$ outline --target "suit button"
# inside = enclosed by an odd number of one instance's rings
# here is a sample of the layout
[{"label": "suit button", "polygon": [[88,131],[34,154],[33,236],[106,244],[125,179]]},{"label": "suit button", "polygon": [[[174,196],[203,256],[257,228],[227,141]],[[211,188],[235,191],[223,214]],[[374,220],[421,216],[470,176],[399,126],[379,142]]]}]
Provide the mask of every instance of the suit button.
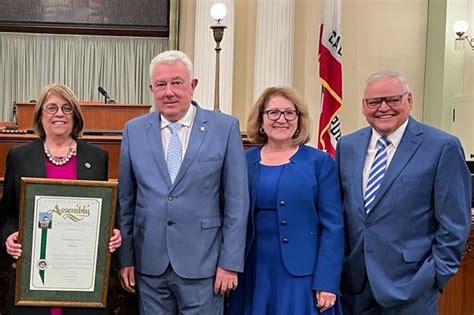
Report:
[{"label": "suit button", "polygon": [[169,226],[171,226],[175,224],[176,223],[172,221],[168,221],[167,224]]},{"label": "suit button", "polygon": [[285,201],[281,200],[279,203],[280,206],[285,206],[286,202],[285,204]]},{"label": "suit button", "polygon": [[174,197],[173,196],[169,196],[168,199],[170,201],[174,200]]},{"label": "suit button", "polygon": [[371,226],[370,223],[366,223],[365,226],[368,228]]},{"label": "suit button", "polygon": [[285,220],[281,220],[281,225],[287,225],[287,221]]},{"label": "suit button", "polygon": [[287,238],[283,238],[282,241],[284,243],[288,243],[288,239]]}]

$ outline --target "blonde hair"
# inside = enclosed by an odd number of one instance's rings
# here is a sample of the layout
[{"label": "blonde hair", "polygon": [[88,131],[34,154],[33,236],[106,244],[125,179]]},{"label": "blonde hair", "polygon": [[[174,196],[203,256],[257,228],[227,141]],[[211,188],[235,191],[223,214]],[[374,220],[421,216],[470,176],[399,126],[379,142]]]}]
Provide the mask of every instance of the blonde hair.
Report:
[{"label": "blonde hair", "polygon": [[267,135],[259,131],[263,124],[263,114],[266,106],[272,97],[280,96],[285,98],[292,102],[299,113],[297,130],[292,139],[292,144],[299,145],[309,142],[311,129],[311,120],[309,114],[308,107],[302,96],[293,88],[289,87],[269,87],[262,93],[253,106],[249,114],[247,122],[247,135],[252,143],[263,144],[267,143],[268,139]]},{"label": "blonde hair", "polygon": [[40,138],[44,139],[46,135],[42,122],[42,118],[43,106],[49,97],[53,95],[57,96],[65,100],[72,107],[73,111],[71,114],[73,117],[73,127],[71,133],[71,138],[77,139],[80,135],[83,129],[84,125],[84,119],[81,110],[79,102],[76,97],[74,93],[68,86],[59,83],[56,83],[45,86],[42,90],[37,103],[34,110],[33,123],[33,127],[35,132]]}]

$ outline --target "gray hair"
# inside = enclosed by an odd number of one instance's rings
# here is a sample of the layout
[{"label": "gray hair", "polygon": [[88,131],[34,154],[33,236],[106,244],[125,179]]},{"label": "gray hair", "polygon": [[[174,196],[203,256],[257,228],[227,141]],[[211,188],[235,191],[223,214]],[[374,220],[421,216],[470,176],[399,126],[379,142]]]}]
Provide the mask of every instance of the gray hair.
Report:
[{"label": "gray hair", "polygon": [[367,79],[365,83],[364,91],[366,89],[368,85],[380,79],[385,78],[393,78],[398,79],[400,83],[402,83],[405,88],[407,92],[410,92],[409,86],[407,80],[399,73],[393,70],[385,69],[387,70],[382,70],[371,74]]},{"label": "gray hair", "polygon": [[186,67],[188,71],[190,76],[190,80],[194,79],[193,78],[193,65],[191,61],[187,55],[180,51],[174,50],[166,51],[161,53],[154,57],[150,64],[149,70],[150,80],[151,78],[154,67],[160,64],[171,64],[178,61],[182,62]]}]

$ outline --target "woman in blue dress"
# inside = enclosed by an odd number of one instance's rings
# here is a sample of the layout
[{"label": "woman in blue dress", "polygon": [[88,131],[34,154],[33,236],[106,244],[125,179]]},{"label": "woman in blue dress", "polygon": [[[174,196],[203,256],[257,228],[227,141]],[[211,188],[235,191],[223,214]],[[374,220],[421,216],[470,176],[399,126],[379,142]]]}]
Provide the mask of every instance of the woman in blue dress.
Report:
[{"label": "woman in blue dress", "polygon": [[228,313],[232,315],[285,315],[342,314],[339,298],[339,285],[343,259],[344,243],[343,219],[339,183],[334,161],[328,154],[306,145],[309,140],[311,124],[307,106],[301,96],[294,89],[286,87],[277,88],[272,87],[265,90],[252,109],[247,125],[249,138],[261,146],[247,151],[250,196],[251,200],[247,237],[245,272],[239,276],[238,288],[230,295]]}]

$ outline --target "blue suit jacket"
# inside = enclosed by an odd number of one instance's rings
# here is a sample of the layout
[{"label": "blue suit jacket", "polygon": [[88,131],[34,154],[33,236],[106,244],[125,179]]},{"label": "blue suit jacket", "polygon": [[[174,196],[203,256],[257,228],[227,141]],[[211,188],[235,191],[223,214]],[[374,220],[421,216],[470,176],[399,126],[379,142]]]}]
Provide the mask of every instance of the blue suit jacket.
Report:
[{"label": "blue suit jacket", "polygon": [[[289,273],[295,276],[303,276],[314,275],[313,284],[313,289],[331,292],[339,294],[339,287],[343,256],[344,242],[343,220],[339,186],[334,160],[327,154],[303,144],[297,152],[284,167],[278,184],[277,207],[278,214],[281,252],[284,264]],[[254,220],[257,189],[259,177],[260,148],[254,148],[247,151],[249,182],[251,200],[247,240],[247,248],[250,249],[254,240]]]},{"label": "blue suit jacket", "polygon": [[119,266],[135,266],[137,272],[152,275],[161,275],[170,263],[175,273],[185,278],[205,278],[214,276],[217,266],[230,270],[242,271],[243,267],[246,225],[248,213],[248,193],[245,158],[237,119],[231,116],[202,109],[198,106],[188,145],[181,167],[173,185],[171,184],[162,147],[159,112],[153,112],[129,121],[124,130],[120,159],[118,223],[123,239],[118,255]]},{"label": "blue suit jacket", "polygon": [[342,278],[342,289],[354,293],[362,289],[366,267],[369,282],[377,302],[386,307],[391,307],[416,298],[436,286],[441,290],[448,280],[457,270],[470,225],[470,179],[461,145],[458,139],[442,131],[423,124],[410,117],[406,130],[385,175],[371,212],[367,216],[363,206],[362,175],[367,148],[371,135],[372,129],[368,127],[341,138],[337,150],[337,164],[342,185],[344,212],[346,227],[346,254]]}]

